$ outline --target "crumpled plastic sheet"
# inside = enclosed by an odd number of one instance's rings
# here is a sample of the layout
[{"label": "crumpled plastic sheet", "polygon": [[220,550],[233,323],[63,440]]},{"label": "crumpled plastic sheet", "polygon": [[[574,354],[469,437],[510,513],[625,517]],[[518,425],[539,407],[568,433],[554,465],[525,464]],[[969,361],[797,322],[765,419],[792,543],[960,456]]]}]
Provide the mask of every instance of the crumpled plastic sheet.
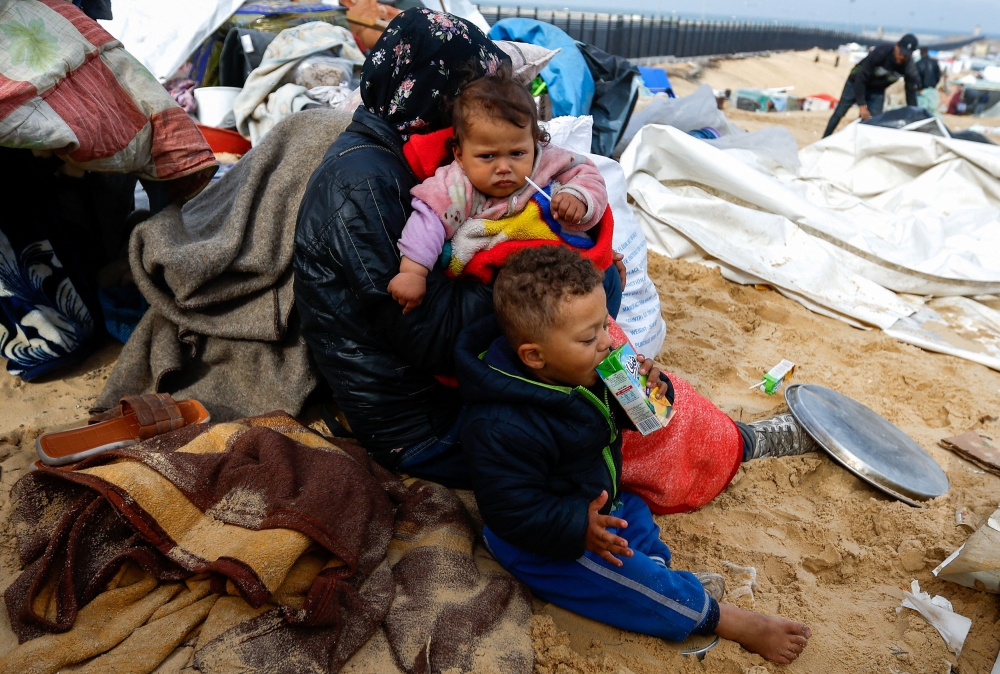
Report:
[{"label": "crumpled plastic sheet", "polygon": [[904,598],[902,605],[897,611],[901,611],[903,607],[918,611],[941,635],[950,651],[959,656],[972,625],[971,619],[954,612],[951,602],[940,595],[932,597],[927,593],[920,590],[919,582],[914,579],[911,583],[911,592],[903,592]]}]

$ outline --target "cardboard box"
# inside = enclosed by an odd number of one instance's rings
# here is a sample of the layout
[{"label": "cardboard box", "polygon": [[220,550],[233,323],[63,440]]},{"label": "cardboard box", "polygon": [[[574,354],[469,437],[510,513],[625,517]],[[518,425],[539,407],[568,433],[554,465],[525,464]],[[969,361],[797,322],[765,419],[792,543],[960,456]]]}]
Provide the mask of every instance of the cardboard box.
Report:
[{"label": "cardboard box", "polygon": [[667,426],[671,417],[672,407],[667,397],[657,398],[651,397],[646,389],[647,377],[639,374],[639,364],[636,351],[627,343],[614,350],[597,366],[597,372],[602,380],[628,415],[642,435],[648,435]]}]

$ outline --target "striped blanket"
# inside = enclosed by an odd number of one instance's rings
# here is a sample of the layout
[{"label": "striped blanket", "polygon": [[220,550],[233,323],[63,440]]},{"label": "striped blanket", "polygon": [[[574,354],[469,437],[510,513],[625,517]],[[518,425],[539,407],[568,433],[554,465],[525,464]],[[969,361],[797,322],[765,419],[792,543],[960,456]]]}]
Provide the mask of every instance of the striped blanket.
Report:
[{"label": "striped blanket", "polygon": [[458,496],[441,486],[413,479],[403,481],[378,466],[354,442],[335,445],[282,412],[226,423],[189,426],[128,448],[110,451],[65,469],[43,467],[23,477],[13,487],[10,519],[24,571],[5,592],[6,609],[21,645],[0,658],[0,671],[53,673],[85,661],[82,672],[150,672],[186,641],[199,672],[336,672],[351,659],[350,671],[408,672],[473,671],[531,672],[533,656],[527,629],[531,611],[528,591],[475,546],[475,524]]}]

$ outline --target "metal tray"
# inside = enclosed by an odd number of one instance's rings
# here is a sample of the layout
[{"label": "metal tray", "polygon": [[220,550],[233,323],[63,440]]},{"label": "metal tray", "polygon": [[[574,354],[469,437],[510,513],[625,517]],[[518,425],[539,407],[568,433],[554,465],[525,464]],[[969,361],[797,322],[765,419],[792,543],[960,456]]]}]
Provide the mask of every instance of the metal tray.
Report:
[{"label": "metal tray", "polygon": [[829,388],[812,384],[796,384],[786,387],[785,398],[791,412],[807,431],[832,458],[858,477],[880,490],[912,506],[923,507],[921,502],[937,497],[948,491],[950,485],[947,476],[928,453],[895,425],[862,404]]}]

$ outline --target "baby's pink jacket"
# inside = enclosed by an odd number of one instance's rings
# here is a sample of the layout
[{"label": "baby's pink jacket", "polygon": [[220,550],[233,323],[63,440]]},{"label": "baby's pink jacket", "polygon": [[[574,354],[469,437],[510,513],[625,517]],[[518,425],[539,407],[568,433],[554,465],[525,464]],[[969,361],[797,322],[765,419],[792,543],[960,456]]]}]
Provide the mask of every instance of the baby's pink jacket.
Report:
[{"label": "baby's pink jacket", "polygon": [[[452,238],[459,227],[470,219],[498,220],[519,213],[525,206],[536,190],[528,184],[507,197],[489,197],[474,188],[457,161],[437,169],[435,174],[411,190],[413,211],[404,228],[399,243],[400,253],[427,268],[432,268],[440,255],[445,240]],[[567,231],[584,232],[597,224],[603,216],[608,204],[606,186],[598,168],[586,157],[549,144],[538,144],[531,179],[542,188],[551,184],[552,196],[564,191],[580,198],[588,208],[580,224],[564,226]]]}]

